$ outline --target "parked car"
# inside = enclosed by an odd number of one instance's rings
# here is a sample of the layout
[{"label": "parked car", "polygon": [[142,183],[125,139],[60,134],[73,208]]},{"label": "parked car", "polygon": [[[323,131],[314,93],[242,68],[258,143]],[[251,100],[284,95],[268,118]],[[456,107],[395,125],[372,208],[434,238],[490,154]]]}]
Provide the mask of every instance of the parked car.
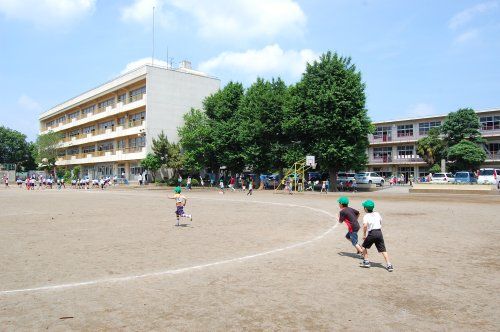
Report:
[{"label": "parked car", "polygon": [[349,181],[351,181],[355,179],[355,173],[341,172],[339,172],[337,176],[337,181],[338,183],[342,182],[345,183]]},{"label": "parked car", "polygon": [[499,187],[500,185],[499,183],[500,169],[488,168],[483,168],[485,169],[480,169],[480,170],[477,182],[479,184],[493,184]]},{"label": "parked car", "polygon": [[471,183],[469,184],[477,183],[478,181],[476,175],[472,172],[465,171],[462,171],[455,173],[455,183]]},{"label": "parked car", "polygon": [[384,182],[384,180],[378,173],[372,172],[359,172],[361,173],[356,173],[354,177],[358,185],[359,184],[376,184],[382,186],[383,186]]},{"label": "parked car", "polygon": [[455,179],[452,173],[436,173],[432,175],[432,178],[431,183],[454,183],[455,181]]}]

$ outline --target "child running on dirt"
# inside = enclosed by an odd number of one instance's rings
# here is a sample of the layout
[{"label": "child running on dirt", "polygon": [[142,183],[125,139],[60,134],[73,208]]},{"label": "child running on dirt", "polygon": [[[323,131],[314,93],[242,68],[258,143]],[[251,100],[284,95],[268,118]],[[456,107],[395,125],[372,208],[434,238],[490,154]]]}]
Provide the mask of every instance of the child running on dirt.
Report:
[{"label": "child running on dirt", "polygon": [[348,241],[357,249],[357,254],[362,254],[363,252],[361,247],[358,243],[358,236],[357,231],[358,233],[360,227],[358,221],[359,211],[352,208],[348,207],[349,203],[349,198],[343,196],[338,199],[340,209],[339,218],[339,223],[345,223],[348,229],[348,231],[345,236]]},{"label": "child running on dirt", "polygon": [[393,272],[393,267],[389,260],[389,257],[386,251],[384,240],[381,229],[382,218],[378,212],[373,212],[375,204],[372,200],[365,200],[362,204],[366,213],[363,219],[363,242],[362,246],[363,254],[363,262],[359,263],[361,267],[369,268],[371,265],[368,259],[368,250],[374,243],[378,251],[378,252],[382,254],[384,258],[387,265],[386,268],[389,272]]},{"label": "child running on dirt", "polygon": [[192,220],[192,215],[190,214],[186,214],[184,211],[184,206],[185,206],[187,202],[187,198],[183,195],[181,195],[181,190],[180,186],[179,186],[174,189],[174,195],[167,198],[176,200],[175,201],[176,207],[176,211],[175,211],[177,223],[176,226],[180,226],[179,222],[181,217],[189,218],[191,222]]}]

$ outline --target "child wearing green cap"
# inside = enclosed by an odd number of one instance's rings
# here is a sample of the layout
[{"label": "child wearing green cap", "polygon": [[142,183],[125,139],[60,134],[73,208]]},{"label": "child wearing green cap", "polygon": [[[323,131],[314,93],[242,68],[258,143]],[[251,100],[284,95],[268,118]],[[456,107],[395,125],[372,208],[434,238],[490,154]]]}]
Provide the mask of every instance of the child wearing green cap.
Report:
[{"label": "child wearing green cap", "polygon": [[363,242],[362,246],[363,254],[363,262],[359,263],[361,267],[369,268],[371,265],[368,259],[368,250],[374,243],[378,251],[383,255],[383,256],[387,265],[387,270],[392,273],[393,267],[389,260],[389,257],[386,250],[384,240],[381,229],[382,218],[378,212],[373,212],[375,204],[372,200],[365,200],[362,204],[366,213],[363,219]]},{"label": "child wearing green cap", "polygon": [[349,203],[349,198],[343,196],[338,199],[340,209],[339,218],[339,223],[345,223],[348,229],[348,231],[345,236],[348,241],[357,249],[357,254],[362,254],[362,249],[358,243],[358,236],[357,231],[358,233],[360,227],[358,221],[359,211],[352,208],[348,207]]},{"label": "child wearing green cap", "polygon": [[181,189],[178,185],[178,187],[174,188],[174,194],[175,195],[167,197],[170,199],[174,199],[176,204],[176,211],[175,211],[177,222],[176,226],[179,226],[179,221],[181,216],[182,217],[189,218],[191,222],[192,220],[192,215],[190,214],[186,214],[184,211],[184,206],[185,206],[187,202],[187,198],[183,195],[181,195]]}]

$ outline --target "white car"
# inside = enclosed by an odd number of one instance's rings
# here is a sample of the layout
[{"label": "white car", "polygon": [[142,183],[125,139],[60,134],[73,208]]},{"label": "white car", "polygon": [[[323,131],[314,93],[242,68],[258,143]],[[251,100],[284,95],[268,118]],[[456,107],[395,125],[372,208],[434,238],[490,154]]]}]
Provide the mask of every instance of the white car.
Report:
[{"label": "white car", "polygon": [[500,186],[499,180],[500,174],[500,169],[486,168],[482,169],[480,169],[479,175],[477,180],[478,184],[493,184],[497,186],[497,187]]},{"label": "white car", "polygon": [[376,184],[382,186],[384,185],[384,180],[378,173],[372,172],[362,172],[360,173],[356,173],[354,177],[358,185],[359,184]]},{"label": "white car", "polygon": [[431,183],[454,183],[455,181],[453,174],[449,173],[436,173],[432,175],[432,178]]},{"label": "white car", "polygon": [[346,183],[349,181],[350,181],[354,180],[355,174],[356,173],[353,173],[339,172],[337,176],[337,182],[339,183],[341,182]]}]

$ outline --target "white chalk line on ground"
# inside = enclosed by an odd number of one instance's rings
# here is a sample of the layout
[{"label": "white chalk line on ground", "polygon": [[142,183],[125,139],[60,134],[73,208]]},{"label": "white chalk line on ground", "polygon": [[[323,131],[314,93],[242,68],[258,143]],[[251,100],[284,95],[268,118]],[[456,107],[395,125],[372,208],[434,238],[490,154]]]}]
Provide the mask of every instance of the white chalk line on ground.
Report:
[{"label": "white chalk line on ground", "polygon": [[[311,239],[283,247],[255,254],[209,263],[189,267],[167,270],[136,275],[98,279],[87,281],[61,284],[19,289],[7,290],[0,291],[0,295],[4,295],[42,291],[48,291],[65,289],[107,283],[123,282],[146,278],[168,275],[174,275],[196,270],[237,262],[241,262],[268,255],[305,246],[312,243],[320,240],[333,231],[339,224],[335,223],[334,225],[321,234]],[[283,203],[260,201],[222,199],[195,197],[191,197],[196,199],[246,203],[256,203],[306,208],[318,212],[328,215],[330,217],[335,218],[334,215],[324,210],[303,205]]]}]

